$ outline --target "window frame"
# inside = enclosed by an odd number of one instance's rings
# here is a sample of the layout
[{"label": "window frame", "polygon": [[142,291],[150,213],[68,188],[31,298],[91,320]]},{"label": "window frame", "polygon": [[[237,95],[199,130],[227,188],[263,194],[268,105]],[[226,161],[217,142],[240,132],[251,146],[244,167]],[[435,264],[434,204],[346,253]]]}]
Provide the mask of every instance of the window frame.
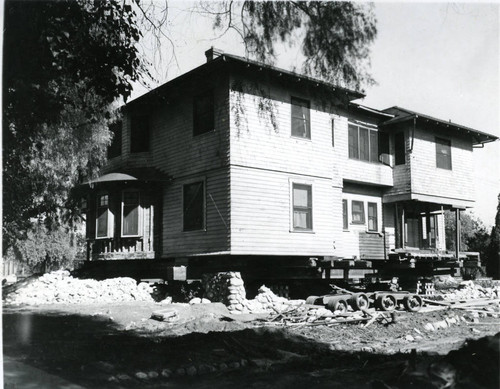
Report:
[{"label": "window frame", "polygon": [[[300,98],[293,96],[290,97],[291,121],[291,137],[298,139],[307,140],[311,140],[311,107],[310,100]],[[298,134],[294,134],[294,120],[302,120],[306,125],[306,133],[304,137]],[[307,108],[307,114],[305,118],[296,116],[294,116],[294,106],[298,106],[302,107]]]},{"label": "window frame", "polygon": [[[348,122],[348,158],[370,163],[380,163],[379,158],[380,153],[379,150],[379,132],[377,128],[370,127],[351,122]],[[361,157],[367,154],[367,158]]]},{"label": "window frame", "polygon": [[346,199],[342,199],[342,203],[343,221],[343,230],[346,231],[349,229],[349,219],[348,214],[349,216],[348,209],[348,200]]},{"label": "window frame", "polygon": [[[205,134],[210,133],[215,131],[215,96],[214,89],[211,88],[200,93],[194,96],[193,97],[192,112],[193,116],[192,117],[193,123],[192,133],[193,137],[197,137]],[[199,111],[199,106],[205,97],[208,101],[208,108],[204,111]],[[208,124],[203,125],[203,119],[206,115],[210,120],[207,120]]]},{"label": "window frame", "polygon": [[[449,139],[439,137],[435,137],[436,149],[436,168],[447,170],[452,170],[452,159],[451,140]],[[447,148],[447,152],[443,148],[443,147]]]},{"label": "window frame", "polygon": [[[313,206],[313,184],[310,182],[298,181],[292,180],[294,181],[290,181],[290,232],[309,233],[314,233]],[[300,187],[304,187],[308,189],[308,205],[305,207],[299,206],[295,206],[295,201],[294,190],[297,186]],[[304,210],[309,213],[309,218],[306,220],[310,220],[310,226],[305,228],[295,226],[295,212],[300,211],[304,212]]]},{"label": "window frame", "polygon": [[[122,191],[121,206],[121,225],[120,236],[124,238],[139,237],[143,236],[142,231],[142,218],[143,216],[141,202],[141,195],[140,190],[134,189],[128,189]],[[138,216],[137,227],[137,234],[133,234],[127,235],[124,234],[124,218],[125,196],[126,193],[137,193],[138,197],[138,201],[137,205],[138,209],[137,218]]]},{"label": "window frame", "polygon": [[[206,178],[200,179],[195,179],[182,183],[182,196],[181,200],[182,208],[182,231],[187,233],[191,232],[195,232],[206,231],[207,227],[206,202]],[[186,186],[202,183],[202,188],[203,192],[202,197],[203,202],[202,207],[202,224],[201,228],[192,228],[186,229],[185,224],[186,219],[185,198],[186,190]]]},{"label": "window frame", "polygon": [[[379,231],[378,222],[378,204],[375,202],[367,202],[367,230],[370,232],[377,232]],[[370,221],[374,219],[374,228],[370,228]],[[374,209],[374,216],[370,216],[370,208]]]},{"label": "window frame", "polygon": [[[362,225],[364,225],[366,222],[364,201],[360,200],[351,200],[351,224]],[[355,202],[357,206],[358,205],[361,205],[361,220],[355,220]],[[357,211],[356,214],[358,213]]]},{"label": "window frame", "polygon": [[336,147],[335,146],[335,118],[332,117],[331,120],[331,128],[332,144],[332,148]]},{"label": "window frame", "polygon": [[[145,114],[132,114],[130,118],[130,145],[129,149],[131,154],[145,153],[150,152],[151,148],[151,132],[150,119],[149,115]],[[134,133],[137,134],[141,132],[134,132],[134,128],[138,128],[135,123],[140,121],[140,119],[143,119],[143,123],[142,121],[140,127],[145,134],[145,139],[140,142],[134,141]],[[138,148],[138,144],[145,147],[143,148]],[[145,127],[146,131],[144,131]]]},{"label": "window frame", "polygon": [[[95,212],[96,216],[95,221],[95,239],[109,239],[113,237],[114,233],[114,216],[110,208],[110,196],[108,192],[101,192],[96,195],[96,208]],[[106,196],[107,196],[106,213],[106,236],[98,236],[99,224],[99,210],[105,207],[100,205],[100,198]]]}]

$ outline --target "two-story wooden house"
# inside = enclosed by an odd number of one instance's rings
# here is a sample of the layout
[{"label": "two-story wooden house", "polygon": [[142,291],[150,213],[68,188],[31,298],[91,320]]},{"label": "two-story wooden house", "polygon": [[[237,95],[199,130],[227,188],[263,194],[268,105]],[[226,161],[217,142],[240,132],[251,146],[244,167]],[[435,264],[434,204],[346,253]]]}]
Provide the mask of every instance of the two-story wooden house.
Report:
[{"label": "two-story wooden house", "polygon": [[115,134],[108,161],[99,178],[87,184],[87,236],[90,259],[186,261],[193,260],[224,264],[256,260],[271,264],[273,260],[290,261],[294,258],[343,258],[382,260],[397,248],[431,249],[437,252],[445,249],[443,209],[464,209],[473,205],[472,151],[474,145],[496,140],[495,136],[396,107],[381,112],[352,102],[364,94],[212,49],[206,52],[208,62],[129,103],[123,109],[123,120],[113,127]]}]

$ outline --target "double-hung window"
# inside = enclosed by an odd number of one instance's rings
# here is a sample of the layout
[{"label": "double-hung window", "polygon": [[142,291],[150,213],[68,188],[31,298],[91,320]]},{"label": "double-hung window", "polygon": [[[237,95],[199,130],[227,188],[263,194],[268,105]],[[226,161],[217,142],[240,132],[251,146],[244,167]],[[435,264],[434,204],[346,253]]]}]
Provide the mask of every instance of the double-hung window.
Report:
[{"label": "double-hung window", "polygon": [[138,191],[123,191],[122,214],[122,236],[126,237],[129,236],[138,236],[140,229],[140,196]]},{"label": "double-hung window", "polygon": [[364,202],[363,201],[359,201],[353,200],[351,204],[352,222],[354,224],[364,224],[365,222]]},{"label": "double-hung window", "polygon": [[203,230],[205,227],[205,196],[204,181],[200,181],[198,182],[190,183],[183,186],[183,231],[190,231]]},{"label": "double-hung window", "polygon": [[378,162],[378,133],[375,129],[371,129],[352,124],[349,124],[348,129],[348,152],[349,158],[354,159],[371,162]]},{"label": "double-hung window", "polygon": [[378,220],[377,209],[377,205],[378,204],[369,202],[368,205],[368,231],[378,231]]},{"label": "double-hung window", "polygon": [[310,122],[310,101],[292,97],[291,100],[291,135],[294,137],[304,138],[307,139],[311,139]]},{"label": "double-hung window", "polygon": [[131,119],[130,147],[130,153],[148,152],[150,149],[150,134],[149,117],[146,115],[133,115]]},{"label": "double-hung window", "polygon": [[436,167],[443,169],[452,170],[451,151],[451,141],[449,140],[436,137],[435,139],[436,147]]},{"label": "double-hung window", "polygon": [[97,204],[96,227],[96,238],[109,238],[112,234],[112,216],[109,209],[109,194],[102,194],[97,196]]},{"label": "double-hung window", "polygon": [[293,216],[293,230],[302,231],[311,231],[313,227],[312,220],[312,189],[311,185],[293,183],[292,188]]},{"label": "double-hung window", "polygon": [[195,136],[203,134],[214,130],[214,95],[213,90],[210,90],[194,97],[193,104],[193,135]]}]

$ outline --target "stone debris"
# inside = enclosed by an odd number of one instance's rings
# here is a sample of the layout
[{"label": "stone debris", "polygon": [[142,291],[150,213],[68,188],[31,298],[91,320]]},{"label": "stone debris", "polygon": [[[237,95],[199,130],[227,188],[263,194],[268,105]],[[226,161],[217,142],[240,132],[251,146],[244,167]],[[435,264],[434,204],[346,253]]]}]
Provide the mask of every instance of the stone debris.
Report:
[{"label": "stone debris", "polygon": [[442,290],[441,296],[446,300],[467,300],[485,298],[496,299],[500,298],[500,286],[483,287],[479,285],[473,281],[469,280],[470,281],[462,281],[459,285],[457,289],[447,290]]},{"label": "stone debris", "polygon": [[[304,300],[290,300],[280,297],[273,293],[271,289],[265,286],[261,286],[258,291],[258,295],[253,299],[247,299],[243,280],[239,272],[226,272],[221,273],[205,275],[202,280],[202,286],[205,291],[205,295],[211,302],[221,302],[226,305],[231,313],[239,314],[240,313],[261,313],[280,312],[287,309],[291,306],[295,306],[304,304]],[[202,302],[206,299],[201,299]]]},{"label": "stone debris", "polygon": [[99,281],[92,279],[83,279],[73,278],[68,271],[62,270],[45,274],[26,285],[8,294],[5,299],[5,303],[15,305],[26,304],[30,305],[51,304],[82,304],[123,302],[132,301],[142,301],[153,302],[151,295],[152,289],[149,284],[143,282],[138,284],[134,279],[126,277],[115,278]]}]

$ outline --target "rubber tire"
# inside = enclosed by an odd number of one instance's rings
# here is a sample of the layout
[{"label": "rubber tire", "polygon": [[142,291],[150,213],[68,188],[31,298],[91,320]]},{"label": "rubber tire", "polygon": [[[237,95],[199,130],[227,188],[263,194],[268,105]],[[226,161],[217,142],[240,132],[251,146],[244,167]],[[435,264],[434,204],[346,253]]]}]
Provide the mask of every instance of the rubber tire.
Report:
[{"label": "rubber tire", "polygon": [[326,307],[333,312],[341,313],[346,313],[348,309],[348,305],[345,299],[338,299],[332,298],[327,302]]},{"label": "rubber tire", "polygon": [[306,304],[313,305],[315,305],[315,303],[319,298],[319,296],[308,296],[306,300]]},{"label": "rubber tire", "polygon": [[411,312],[415,312],[419,311],[423,304],[422,298],[420,296],[416,295],[412,295],[405,297],[403,300],[403,305],[407,311]]},{"label": "rubber tire", "polygon": [[377,299],[377,306],[380,310],[385,311],[392,311],[396,309],[397,305],[397,301],[395,297],[389,294],[384,294],[386,295],[379,296]]},{"label": "rubber tire", "polygon": [[355,311],[358,310],[368,309],[370,304],[369,299],[367,295],[363,293],[357,293],[355,294],[349,298],[348,302],[349,304]]}]

